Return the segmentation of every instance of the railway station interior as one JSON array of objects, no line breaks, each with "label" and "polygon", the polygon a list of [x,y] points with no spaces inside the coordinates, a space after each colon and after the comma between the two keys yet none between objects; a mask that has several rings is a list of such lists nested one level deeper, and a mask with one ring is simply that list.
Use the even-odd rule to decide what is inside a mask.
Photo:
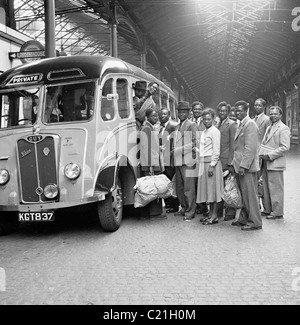
[{"label": "railway station interior", "polygon": [[[300,0],[4,0],[0,0],[0,69],[2,93],[15,91],[21,98],[22,88],[31,89],[31,85],[22,86],[22,77],[37,78],[41,74],[21,74],[22,68],[14,70],[15,75],[7,77],[5,71],[46,57],[63,56],[101,55],[119,58],[131,64],[128,89],[140,79],[151,81],[142,69],[163,81],[162,86],[172,91],[172,106],[174,111],[174,93],[177,101],[202,102],[205,107],[216,109],[220,102],[225,101],[232,106],[241,99],[249,103],[249,115],[253,118],[255,100],[262,97],[267,103],[267,115],[271,106],[279,106],[283,109],[282,120],[290,129],[291,148],[287,154],[287,165],[284,181],[285,212],[274,219],[263,218],[263,227],[257,227],[251,232],[240,231],[240,226],[224,218],[217,225],[209,226],[199,220],[201,212],[188,221],[172,212],[162,220],[140,219],[129,208],[119,231],[105,232],[98,219],[103,219],[109,227],[112,220],[122,221],[124,197],[133,197],[135,177],[121,176],[128,181],[122,191],[118,156],[115,150],[111,156],[100,148],[100,133],[109,147],[110,133],[100,132],[102,125],[114,122],[109,114],[87,121],[90,115],[86,113],[86,120],[62,120],[67,123],[48,122],[41,116],[46,109],[38,111],[40,124],[44,128],[39,135],[38,123],[17,125],[23,118],[1,131],[2,148],[0,162],[6,169],[12,161],[11,173],[6,173],[6,182],[0,183],[0,200],[23,215],[38,215],[41,221],[41,213],[57,207],[55,222],[30,222],[21,219],[18,230],[2,237],[0,225],[0,305],[133,305],[131,310],[135,311],[136,305],[146,305],[144,314],[136,317],[142,319],[180,319],[181,314],[167,314],[166,304],[186,312],[182,315],[202,317],[203,313],[184,306],[222,304],[263,305],[300,304],[300,218],[300,177],[299,168],[300,144]],[[42,201],[43,188],[35,183],[26,168],[22,175],[38,200],[18,200],[16,189],[22,185],[20,162],[27,168],[40,164],[42,171],[48,172],[46,161],[57,162],[57,169],[50,169],[56,180],[62,180],[60,192],[51,179],[44,187],[57,192],[48,200]],[[80,61],[81,68],[88,66],[87,62],[98,59],[58,58],[56,86],[64,83],[71,88],[73,81],[58,73],[73,70],[62,67],[62,61]],[[99,76],[79,82],[80,86],[93,81],[99,101],[115,94],[101,92],[110,74],[105,72],[112,66],[106,66],[103,82]],[[97,320],[121,317],[116,308],[104,307],[103,313],[97,309]],[[50,75],[48,61],[41,61],[45,79]],[[81,204],[86,198],[85,204],[94,199],[91,210],[81,210]],[[6,220],[12,215],[6,206],[0,204]],[[132,104],[129,123],[136,134]],[[77,313],[65,315],[87,319],[80,308]],[[37,143],[42,139],[48,146],[39,151]],[[121,133],[120,139],[128,145],[128,133]],[[43,103],[47,103],[46,92],[43,88]],[[97,187],[102,175],[106,182]],[[52,160],[56,151],[61,159]],[[80,169],[84,170],[75,187]],[[82,165],[73,164],[77,156]],[[121,74],[123,79],[129,74],[127,70]],[[107,154],[108,159],[100,161],[102,155]],[[10,320],[17,317],[9,311]],[[34,150],[27,150],[27,141]],[[51,83],[46,83],[44,88],[51,88]],[[107,174],[108,169],[119,172]],[[104,62],[118,60],[104,58]],[[133,151],[135,160],[140,157]],[[24,185],[24,193],[30,195]],[[13,85],[14,78],[20,82]],[[110,97],[116,102],[119,97]],[[136,135],[131,146],[136,144]]]},{"label": "railway station interior", "polygon": [[118,57],[149,72],[163,81],[174,91],[179,100],[193,101],[200,100],[205,106],[215,108],[219,102],[224,100],[232,105],[238,100],[247,100],[250,105],[250,116],[253,112],[254,100],[259,97],[265,98],[269,106],[278,105],[284,109],[283,120],[290,128],[292,135],[291,143],[299,145],[299,117],[300,53],[299,43],[300,37],[300,10],[296,1],[284,0],[258,0],[254,1],[232,0],[110,0],[52,0],[0,0],[0,39],[1,49],[0,72],[28,61],[12,55],[19,51],[29,50],[23,46],[32,40],[38,41],[42,49],[46,48],[46,57],[50,41],[55,50],[55,55],[91,55],[98,54]]}]

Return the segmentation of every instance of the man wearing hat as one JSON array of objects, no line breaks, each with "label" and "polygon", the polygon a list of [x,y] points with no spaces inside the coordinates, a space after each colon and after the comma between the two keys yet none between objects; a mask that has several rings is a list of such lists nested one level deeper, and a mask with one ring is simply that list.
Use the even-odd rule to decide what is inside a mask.
[{"label": "man wearing hat", "polygon": [[143,123],[145,120],[145,114],[148,108],[155,108],[156,105],[151,96],[158,90],[159,86],[157,83],[153,83],[149,84],[149,89],[147,89],[147,82],[145,81],[136,81],[136,82],[133,86],[134,92],[135,90],[135,95],[133,98],[133,105],[138,128],[140,128]]},{"label": "man wearing hat", "polygon": [[196,205],[196,201],[195,170],[196,158],[193,149],[196,145],[196,134],[198,129],[196,123],[188,119],[189,114],[191,109],[189,103],[185,101],[182,101],[178,103],[177,111],[178,109],[178,117],[180,121],[175,130],[174,149],[175,180],[176,184],[176,192],[182,209],[174,215],[183,216],[185,221],[190,221],[195,217]]}]

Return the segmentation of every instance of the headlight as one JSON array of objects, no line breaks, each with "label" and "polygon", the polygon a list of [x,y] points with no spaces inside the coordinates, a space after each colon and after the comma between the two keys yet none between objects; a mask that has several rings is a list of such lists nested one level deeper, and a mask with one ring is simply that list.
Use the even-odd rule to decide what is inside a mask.
[{"label": "headlight", "polygon": [[58,187],[54,184],[49,184],[51,185],[47,185],[44,190],[44,194],[47,199],[53,199],[57,197],[59,192],[58,191]]},{"label": "headlight", "polygon": [[10,178],[9,172],[5,169],[1,169],[3,170],[0,170],[0,185],[4,185],[7,184]]},{"label": "headlight", "polygon": [[81,171],[80,167],[75,163],[71,163],[67,165],[66,164],[64,171],[65,175],[68,179],[73,180],[77,179],[80,175]]}]

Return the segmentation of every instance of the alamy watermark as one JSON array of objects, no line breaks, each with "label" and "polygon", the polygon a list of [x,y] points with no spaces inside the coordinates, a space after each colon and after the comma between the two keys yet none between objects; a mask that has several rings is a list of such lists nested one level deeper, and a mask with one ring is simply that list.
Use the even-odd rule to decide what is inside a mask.
[{"label": "alamy watermark", "polygon": [[293,31],[297,32],[300,31],[300,7],[295,7],[292,11],[292,16],[296,16],[297,17],[293,19],[292,23],[292,27]]},{"label": "alamy watermark", "polygon": [[295,277],[292,282],[292,289],[293,291],[298,292],[300,291],[300,267],[295,267],[297,268],[294,268],[292,272],[292,276]]},{"label": "alamy watermark", "polygon": [[6,276],[5,271],[4,269],[0,267],[0,292],[5,292],[6,290]]}]

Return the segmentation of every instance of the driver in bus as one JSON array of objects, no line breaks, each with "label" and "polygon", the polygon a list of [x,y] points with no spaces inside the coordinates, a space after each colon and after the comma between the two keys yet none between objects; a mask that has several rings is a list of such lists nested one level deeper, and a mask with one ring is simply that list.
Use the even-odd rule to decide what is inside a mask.
[{"label": "driver in bus", "polygon": [[49,87],[47,90],[46,101],[45,120],[47,122],[58,122],[62,116],[62,112],[61,111],[58,107],[58,99],[61,92],[62,87],[60,86],[58,87]]}]

